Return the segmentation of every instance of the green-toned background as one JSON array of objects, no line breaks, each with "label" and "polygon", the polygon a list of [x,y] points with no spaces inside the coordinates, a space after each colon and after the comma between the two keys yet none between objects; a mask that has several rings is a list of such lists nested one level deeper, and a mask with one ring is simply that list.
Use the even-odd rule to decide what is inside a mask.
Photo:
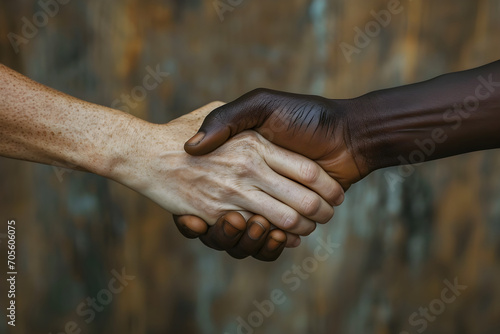
[{"label": "green-toned background", "polygon": [[[297,249],[289,250],[275,263],[261,263],[251,259],[238,261],[179,236],[169,214],[145,198],[117,184],[98,176],[0,158],[1,333],[72,333],[71,320],[84,333],[236,333],[238,317],[258,325],[257,302],[269,299],[273,289],[281,290],[286,301],[264,316],[255,333],[418,333],[425,328],[419,307],[439,307],[445,280],[468,286],[456,299],[426,321],[425,333],[500,333],[500,151],[490,151],[447,159],[417,167],[412,174],[393,186],[386,181],[386,171],[398,175],[397,168],[377,172],[350,189],[346,200],[330,224],[320,227]],[[254,88],[261,87],[340,98],[353,97],[372,90],[424,80],[443,73],[474,67],[500,58],[500,2],[492,0],[402,0],[402,12],[391,15],[391,21],[347,61],[340,48],[342,42],[355,45],[355,28],[363,29],[374,18],[371,12],[387,9],[388,1],[335,0],[243,1],[159,0],[67,0],[16,52],[7,37],[10,32],[23,37],[23,26],[43,9],[36,0],[0,0],[0,61],[37,81],[88,101],[126,109],[120,95],[131,93],[148,72],[146,68],[159,66],[170,74],[158,88],[147,92],[147,97],[129,109],[133,115],[161,124],[214,100],[229,101]],[[14,330],[6,327],[5,244],[6,222],[10,217],[17,220],[18,258],[17,325]],[[123,271],[134,276],[88,324],[89,314],[79,316],[78,307],[88,298],[103,297],[115,271]],[[339,246],[320,264],[313,259],[319,238],[332,240]],[[219,15],[213,4],[227,4],[232,8]],[[309,269],[309,274],[293,274],[293,266]],[[417,324],[408,320],[415,311]]]}]

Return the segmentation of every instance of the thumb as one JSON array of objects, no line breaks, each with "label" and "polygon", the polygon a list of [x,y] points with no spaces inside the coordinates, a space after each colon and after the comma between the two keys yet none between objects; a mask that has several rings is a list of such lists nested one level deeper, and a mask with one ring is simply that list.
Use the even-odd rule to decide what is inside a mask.
[{"label": "thumb", "polygon": [[188,154],[197,156],[206,154],[211,152],[220,146],[232,136],[236,134],[231,134],[231,129],[228,124],[219,120],[220,111],[217,109],[213,111],[206,117],[197,133],[185,143],[184,148]]},{"label": "thumb", "polygon": [[259,112],[249,112],[253,109],[247,103],[243,103],[239,98],[238,100],[222,106],[214,110],[206,117],[197,133],[185,143],[184,148],[188,154],[197,156],[209,153],[216,149],[223,144],[229,139],[239,133],[255,127],[259,125],[259,118],[254,116]]}]

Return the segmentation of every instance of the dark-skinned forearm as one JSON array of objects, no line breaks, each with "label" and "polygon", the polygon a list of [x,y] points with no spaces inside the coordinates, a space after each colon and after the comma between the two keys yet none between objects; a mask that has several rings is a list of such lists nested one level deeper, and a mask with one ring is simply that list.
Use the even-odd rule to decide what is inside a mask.
[{"label": "dark-skinned forearm", "polygon": [[493,63],[471,70],[443,75],[425,82],[373,92],[347,102],[351,108],[348,118],[349,130],[354,149],[360,152],[354,152],[366,161],[359,163],[368,169],[362,173],[367,173],[380,168],[397,165],[427,161],[479,150],[500,148],[500,60]]}]

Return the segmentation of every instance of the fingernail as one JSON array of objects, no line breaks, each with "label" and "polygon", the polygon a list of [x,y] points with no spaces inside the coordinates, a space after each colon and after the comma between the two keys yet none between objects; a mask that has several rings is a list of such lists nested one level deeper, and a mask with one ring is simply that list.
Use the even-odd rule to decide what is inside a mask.
[{"label": "fingernail", "polygon": [[265,232],[265,229],[261,224],[257,222],[253,222],[249,229],[248,234],[251,239],[256,241],[260,239]]},{"label": "fingernail", "polygon": [[343,192],[337,199],[335,202],[335,206],[338,206],[342,204],[345,198],[345,196]]},{"label": "fingernail", "polygon": [[205,133],[201,132],[199,132],[195,135],[190,139],[189,138],[188,142],[185,144],[191,146],[195,146],[199,144],[203,139],[205,135]]},{"label": "fingernail", "polygon": [[271,237],[267,243],[267,249],[272,252],[279,248],[283,243],[283,242],[276,241],[276,240],[272,238]]},{"label": "fingernail", "polygon": [[223,231],[225,235],[229,238],[234,238],[243,231],[237,229],[226,220],[225,219],[223,226]]}]

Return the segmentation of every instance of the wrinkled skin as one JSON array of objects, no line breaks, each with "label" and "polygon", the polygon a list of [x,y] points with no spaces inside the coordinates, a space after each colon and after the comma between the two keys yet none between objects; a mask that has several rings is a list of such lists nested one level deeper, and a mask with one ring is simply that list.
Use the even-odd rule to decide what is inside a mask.
[{"label": "wrinkled skin", "polygon": [[301,95],[262,89],[258,89],[244,95],[233,102],[217,108],[207,116],[198,132],[206,134],[201,142],[197,134],[185,144],[185,151],[192,155],[202,155],[212,151],[224,143],[229,138],[247,129],[254,129],[271,142],[289,150],[303,155],[315,161],[347,190],[354,183],[358,181],[368,173],[361,160],[355,162],[348,124],[348,116],[347,109],[351,108],[350,100],[332,100],[317,96]]},{"label": "wrinkled skin", "polygon": [[[201,142],[199,133],[186,143],[185,150],[192,155],[204,155],[214,150],[236,134],[248,129],[255,130],[268,140],[284,148],[296,152],[316,161],[330,176],[338,181],[345,190],[362,178],[362,173],[358,167],[359,163],[354,160],[347,131],[347,119],[346,110],[349,106],[349,100],[331,100],[317,96],[299,95],[262,89],[258,89],[244,95],[233,102],[217,108],[207,116],[199,132],[205,134]],[[282,248],[277,252],[272,252],[263,257],[261,249],[272,248],[267,246],[270,237],[264,242],[264,246],[253,247],[246,236],[248,232],[243,230],[251,227],[243,224],[241,220],[233,222],[242,232],[238,235],[244,242],[238,242],[225,236],[220,223],[209,228],[200,218],[192,216],[175,217],[176,225],[183,234],[194,238],[199,237],[208,246],[215,249],[225,250],[234,257],[239,258],[250,255],[258,259],[274,260],[281,254]],[[280,230],[274,229],[269,236],[278,235],[278,241],[284,236]],[[342,202],[343,198],[331,204],[338,205]],[[298,242],[290,243],[287,246],[297,246]]]},{"label": "wrinkled skin", "polygon": [[291,94],[259,89],[243,96],[231,103],[217,109],[207,116],[200,130],[204,134],[198,134],[186,143],[185,150],[194,156],[209,152],[225,142],[230,137],[245,129],[253,129],[259,132],[271,142],[315,160],[321,166],[347,190],[349,186],[375,170],[386,167],[423,162],[475,151],[500,148],[500,60],[474,69],[442,75],[433,79],[414,84],[375,91],[351,100],[329,100],[321,97]]}]

